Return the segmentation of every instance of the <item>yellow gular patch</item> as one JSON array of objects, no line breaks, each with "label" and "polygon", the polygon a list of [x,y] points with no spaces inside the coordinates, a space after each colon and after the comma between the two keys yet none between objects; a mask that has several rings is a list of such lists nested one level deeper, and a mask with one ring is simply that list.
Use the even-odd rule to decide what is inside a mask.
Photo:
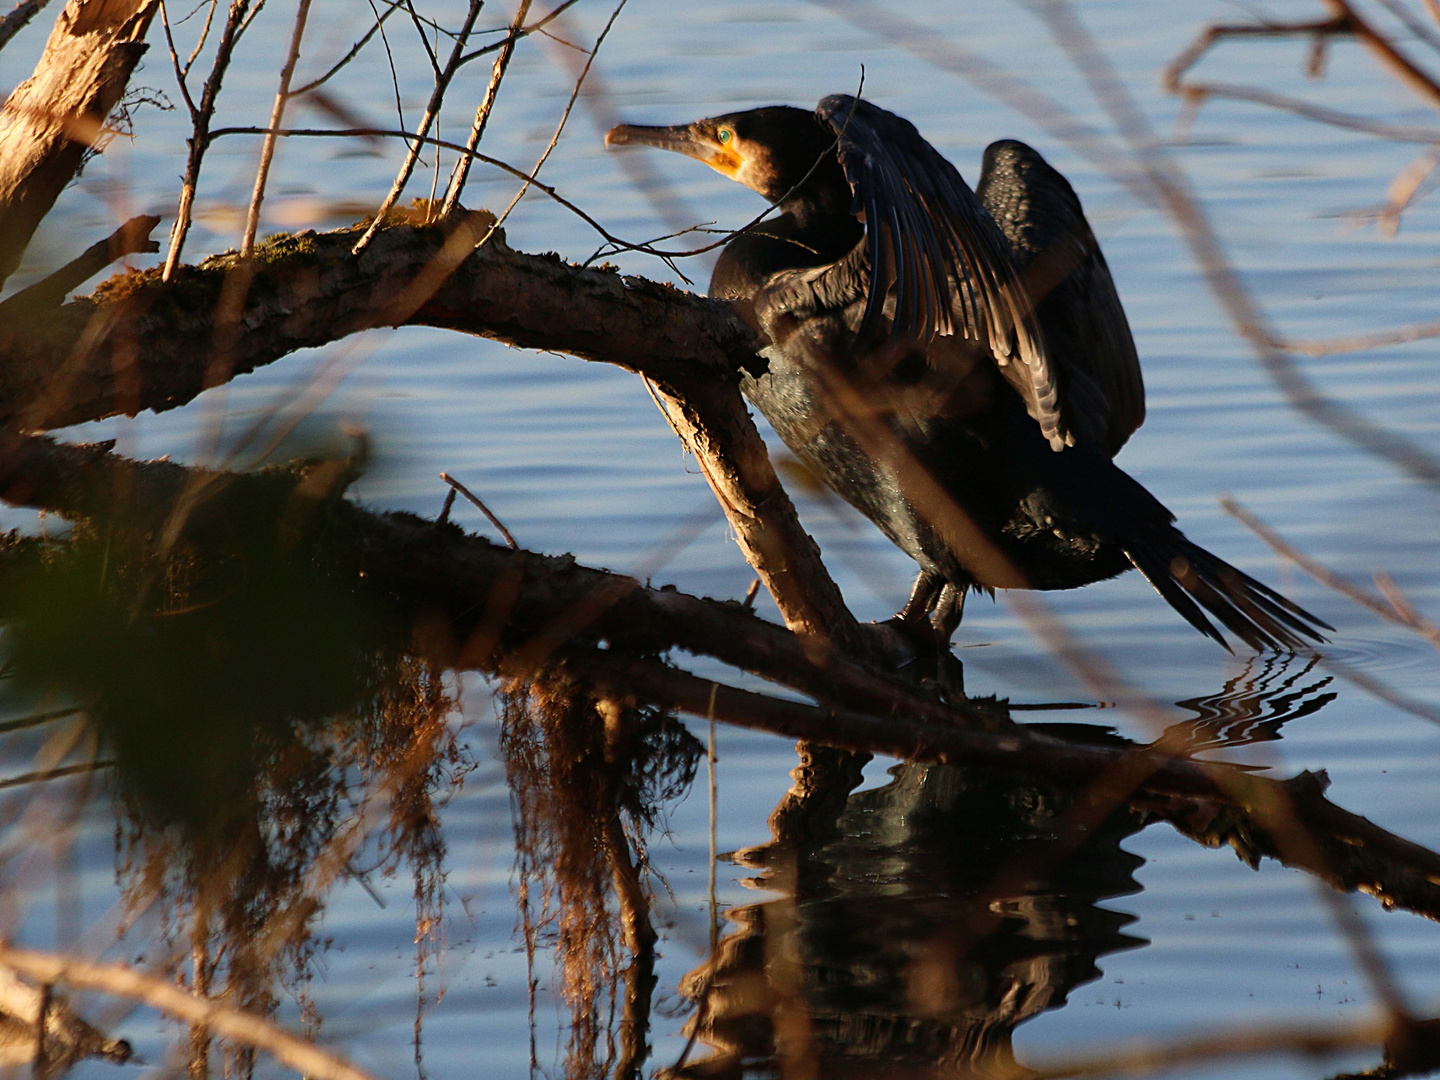
[{"label": "yellow gular patch", "polygon": [[739,171],[743,163],[739,155],[729,148],[716,150],[705,162],[718,172],[733,180]]}]

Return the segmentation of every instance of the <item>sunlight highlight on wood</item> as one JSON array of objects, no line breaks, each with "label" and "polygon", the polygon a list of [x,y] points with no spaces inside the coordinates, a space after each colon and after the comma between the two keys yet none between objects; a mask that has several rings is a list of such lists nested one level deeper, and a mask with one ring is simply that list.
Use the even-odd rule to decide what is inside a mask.
[{"label": "sunlight highlight on wood", "polygon": [[44,984],[63,984],[75,988],[99,991],[137,1000],[191,1025],[202,1025],[216,1035],[265,1051],[281,1062],[315,1080],[376,1080],[372,1075],[261,1016],[232,1008],[214,1000],[197,997],[167,980],[140,972],[125,965],[94,963],[43,952],[0,946],[0,964]]}]

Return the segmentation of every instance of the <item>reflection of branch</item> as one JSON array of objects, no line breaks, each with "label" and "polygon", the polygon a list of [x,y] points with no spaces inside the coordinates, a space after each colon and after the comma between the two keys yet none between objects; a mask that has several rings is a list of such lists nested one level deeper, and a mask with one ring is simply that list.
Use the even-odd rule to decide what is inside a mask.
[{"label": "reflection of branch", "polygon": [[199,1025],[238,1043],[266,1051],[282,1063],[318,1080],[374,1080],[369,1074],[307,1040],[290,1033],[261,1016],[236,1009],[212,999],[200,998],[164,979],[151,976],[124,965],[93,963],[54,954],[0,946],[0,964],[45,984],[62,984],[136,999],[192,1025]]},{"label": "reflection of branch", "polygon": [[1328,1023],[1322,1028],[1301,1028],[1292,1024],[1246,1030],[1236,1025],[1218,1034],[1132,1047],[1117,1047],[1090,1058],[1076,1057],[1041,1063],[1025,1069],[1024,1076],[1036,1080],[1099,1076],[1151,1075],[1165,1069],[1215,1060],[1268,1055],[1298,1056],[1309,1062],[1318,1056],[1377,1046],[1391,1034],[1392,1028],[1385,1019],[1371,1019],[1347,1024]]},{"label": "reflection of branch", "polygon": [[[1266,856],[1303,869],[1340,891],[1361,889],[1384,901],[1440,920],[1440,857],[1324,800],[1322,779],[1306,773],[1284,783],[1138,746],[1083,745],[1005,725],[1004,708],[976,701],[954,708],[928,699],[914,688],[835,654],[812,656],[804,639],[760,620],[741,605],[702,600],[559,559],[504,548],[409,515],[369,513],[344,500],[315,501],[316,482],[289,474],[234,475],[203,473],[166,462],[129,463],[100,447],[68,446],[33,437],[14,443],[0,459],[0,492],[8,501],[47,508],[75,517],[115,515],[117,493],[128,493],[130,513],[164,517],[175,497],[199,477],[219,499],[232,490],[251,508],[267,489],[286,510],[287,534],[306,538],[295,554],[382,601],[398,620],[416,626],[415,647],[433,664],[483,670],[521,681],[553,669],[582,682],[608,701],[661,706],[781,735],[918,761],[962,761],[982,767],[1033,772],[1058,781],[1087,784],[1104,796],[1111,786],[1205,844],[1232,844],[1248,862]],[[674,648],[705,654],[807,693],[825,704],[813,705],[742,690],[671,667],[654,657]],[[1274,806],[1314,840],[1298,849],[1277,833]]]},{"label": "reflection of branch", "polygon": [[[1340,891],[1362,890],[1383,900],[1440,921],[1440,857],[1326,801],[1321,794],[1324,781],[1308,772],[1283,782],[1243,774],[1231,768],[1170,757],[1143,748],[1081,745],[1023,730],[1000,734],[913,722],[904,716],[879,717],[787,701],[714,683],[650,660],[627,661],[612,655],[595,654],[582,658],[571,656],[566,666],[610,695],[629,695],[666,703],[697,716],[712,715],[737,726],[915,761],[963,762],[976,766],[1036,773],[1052,780],[1093,785],[1090,793],[1104,797],[1109,790],[1097,781],[1105,776],[1122,787],[1121,802],[1134,798],[1139,805],[1176,825],[1183,833],[1211,846],[1230,844],[1252,866],[1262,855],[1302,869]],[[1273,808],[1281,805],[1312,840],[1302,851],[1293,849],[1289,837],[1272,836]]]},{"label": "reflection of branch", "polygon": [[[367,582],[405,617],[430,619],[443,612],[446,634],[429,644],[436,662],[481,668],[502,652],[513,676],[549,665],[568,641],[606,642],[654,652],[678,647],[784,683],[819,699],[845,703],[883,715],[898,713],[939,725],[994,725],[995,710],[942,705],[899,678],[870,670],[845,657],[812,649],[813,644],[763,620],[742,605],[703,600],[666,589],[647,588],[635,579],[576,565],[573,560],[513,550],[408,515],[375,515],[341,502],[329,508],[332,526],[351,539],[335,568],[352,562],[356,578]],[[187,468],[168,462],[133,463],[108,452],[108,446],[69,446],[38,437],[11,441],[0,456],[0,496],[10,503],[37,506],[73,518],[115,514],[114,492],[128,490],[136,513],[168,514],[177,497],[198,487],[215,494],[231,485],[294,484],[293,478],[255,477]]]}]

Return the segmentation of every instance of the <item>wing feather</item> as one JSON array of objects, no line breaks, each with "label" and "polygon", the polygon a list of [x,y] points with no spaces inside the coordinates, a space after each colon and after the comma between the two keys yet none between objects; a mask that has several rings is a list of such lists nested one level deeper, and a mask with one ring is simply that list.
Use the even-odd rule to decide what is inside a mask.
[{"label": "wing feather", "polygon": [[1109,270],[1071,185],[1032,148],[1015,140],[1004,140],[987,147],[976,194],[1009,242],[1015,263],[1021,269],[1057,371],[1065,383],[1061,392],[1062,411],[1069,429],[1093,437],[1113,455],[1143,422],[1145,411],[1143,379],[1131,332]]},{"label": "wing feather", "polygon": [[836,132],[838,157],[854,195],[854,212],[866,221],[865,246],[872,277],[860,333],[874,332],[890,304],[891,334],[926,343],[938,335],[955,335],[987,344],[1007,381],[1019,394],[1055,450],[1073,441],[1060,407],[1060,388],[1035,311],[1010,255],[1010,246],[993,219],[953,166],[928,144],[909,121],[847,94],[822,99],[816,114]]}]

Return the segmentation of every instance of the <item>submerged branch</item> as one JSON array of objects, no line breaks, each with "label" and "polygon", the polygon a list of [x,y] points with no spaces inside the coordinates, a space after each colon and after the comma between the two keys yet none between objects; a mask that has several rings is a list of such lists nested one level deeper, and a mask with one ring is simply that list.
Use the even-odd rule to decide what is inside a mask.
[{"label": "submerged branch", "polygon": [[[1324,800],[1325,778],[1306,773],[1282,782],[1136,745],[1079,743],[1008,725],[1003,705],[983,700],[948,706],[895,678],[832,652],[817,655],[806,640],[761,620],[741,604],[704,600],[556,558],[514,550],[408,514],[376,514],[327,495],[346,463],[247,476],[191,470],[169,462],[131,463],[101,447],[65,446],[38,437],[16,441],[0,458],[0,493],[6,499],[77,517],[136,523],[165,521],[178,494],[199,487],[211,494],[192,511],[198,521],[225,520],[227,499],[244,508],[253,529],[256,505],[272,506],[291,557],[383,606],[409,632],[412,648],[431,662],[524,681],[552,671],[589,685],[606,700],[682,711],[784,736],[920,761],[962,762],[1070,782],[1117,785],[1115,795],[1209,845],[1229,844],[1251,866],[1264,856],[1304,869],[1338,890],[1357,890],[1440,920],[1440,857]],[[812,696],[820,705],[787,700],[702,679],[659,659],[674,648],[705,654]],[[1276,833],[1276,805],[1310,840],[1301,846]]]}]

